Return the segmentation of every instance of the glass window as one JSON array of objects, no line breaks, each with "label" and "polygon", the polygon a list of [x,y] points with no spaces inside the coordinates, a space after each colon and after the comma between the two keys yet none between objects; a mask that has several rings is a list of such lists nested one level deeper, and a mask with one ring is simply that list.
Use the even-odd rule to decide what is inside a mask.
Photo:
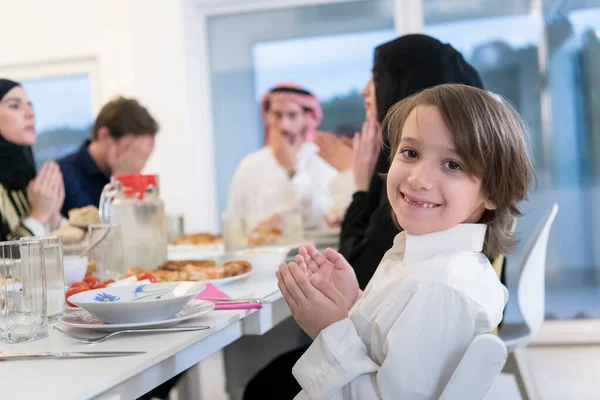
[{"label": "glass window", "polygon": [[253,46],[253,56],[256,102],[260,102],[261,96],[279,82],[292,80],[307,88],[319,98],[323,109],[323,121],[319,129],[346,135],[351,135],[360,129],[364,121],[364,101],[360,94],[362,88],[371,76],[373,48],[398,36],[393,28],[384,30],[363,32],[258,43]]},{"label": "glass window", "polygon": [[263,146],[262,122],[260,118],[259,100],[268,89],[280,81],[294,81],[304,85],[319,96],[326,116],[320,129],[344,131],[344,124],[351,126],[346,131],[362,126],[364,111],[358,92],[370,77],[373,46],[395,36],[393,30],[393,3],[386,0],[366,0],[366,1],[306,6],[217,16],[209,18],[208,25],[213,113],[219,206],[221,211],[226,210],[229,185],[236,167],[243,157]]},{"label": "glass window", "polygon": [[35,109],[37,138],[34,148],[34,155],[38,169],[46,160],[55,160],[76,151],[85,139],[89,137],[90,128],[93,123],[92,101],[90,77],[86,75],[69,76],[24,80],[22,84]]},{"label": "glass window", "polygon": [[[522,207],[526,215],[519,219],[517,230],[523,240],[510,258],[508,271],[517,271],[521,261],[522,251],[528,237],[555,201],[560,208],[552,230],[548,254],[546,285],[546,319],[600,318],[600,208],[600,117],[597,111],[600,107],[600,0],[582,1],[543,2],[541,12],[532,12],[530,1],[493,2],[484,0],[452,2],[453,7],[441,7],[446,1],[424,0],[425,32],[457,47],[480,72],[486,87],[510,100],[523,116],[529,127],[531,150],[536,163],[537,189],[530,192],[530,201]],[[511,291],[516,289],[515,277],[508,276]],[[506,317],[509,321],[512,315],[509,307]]]}]

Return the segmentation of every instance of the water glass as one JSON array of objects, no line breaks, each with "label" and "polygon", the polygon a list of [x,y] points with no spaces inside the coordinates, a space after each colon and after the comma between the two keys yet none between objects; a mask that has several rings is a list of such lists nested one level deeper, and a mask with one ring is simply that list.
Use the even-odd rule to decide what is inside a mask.
[{"label": "water glass", "polygon": [[28,237],[19,239],[23,241],[41,240],[43,246],[45,270],[46,271],[47,305],[48,322],[53,323],[57,322],[62,313],[65,311],[65,287],[64,274],[63,255],[62,238],[57,236],[51,236],[47,237]]},{"label": "water glass", "polygon": [[172,216],[166,215],[166,226],[168,241],[170,243],[176,240],[183,238],[185,233],[184,220],[183,215],[176,215]]},{"label": "water glass", "polygon": [[248,240],[244,230],[243,218],[225,212],[221,214],[222,230],[222,235],[225,251],[230,252],[244,248],[248,246]]},{"label": "water glass", "polygon": [[119,280],[125,272],[125,268],[123,250],[123,244],[119,225],[115,224],[95,224],[88,227],[88,235],[90,244],[94,243],[99,239],[103,238],[99,244],[88,253],[88,260],[96,264],[96,276],[102,280],[111,279]]},{"label": "water glass", "polygon": [[0,242],[0,340],[9,343],[17,343],[37,340],[48,336],[48,328],[46,290],[46,273],[44,259],[43,245],[41,240],[31,240],[27,241],[20,241]]}]

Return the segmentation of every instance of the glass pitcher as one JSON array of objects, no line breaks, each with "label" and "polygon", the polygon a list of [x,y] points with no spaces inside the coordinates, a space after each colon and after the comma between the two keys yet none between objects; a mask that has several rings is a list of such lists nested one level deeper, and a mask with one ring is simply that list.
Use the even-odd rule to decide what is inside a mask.
[{"label": "glass pitcher", "polygon": [[123,268],[137,266],[147,269],[153,269],[165,262],[167,258],[167,247],[168,241],[165,223],[165,215],[164,204],[160,198],[159,194],[158,175],[133,175],[115,176],[111,178],[111,183],[107,184],[103,190],[100,201],[99,210],[102,223],[110,223],[119,225],[122,244]]}]

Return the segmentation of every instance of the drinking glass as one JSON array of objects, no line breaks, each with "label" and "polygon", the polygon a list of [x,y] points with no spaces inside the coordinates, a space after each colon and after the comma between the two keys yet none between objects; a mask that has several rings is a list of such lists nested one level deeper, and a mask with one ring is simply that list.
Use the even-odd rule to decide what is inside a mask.
[{"label": "drinking glass", "polygon": [[0,340],[9,343],[27,342],[37,340],[48,336],[47,302],[46,297],[46,273],[44,258],[43,244],[41,240],[30,240],[26,241],[18,241],[0,242]]},{"label": "drinking glass", "polygon": [[57,322],[62,313],[65,311],[65,285],[64,276],[63,253],[62,238],[57,236],[50,236],[46,237],[27,237],[19,239],[22,241],[32,241],[41,240],[43,246],[44,260],[46,275],[46,291],[48,322],[53,323]]}]

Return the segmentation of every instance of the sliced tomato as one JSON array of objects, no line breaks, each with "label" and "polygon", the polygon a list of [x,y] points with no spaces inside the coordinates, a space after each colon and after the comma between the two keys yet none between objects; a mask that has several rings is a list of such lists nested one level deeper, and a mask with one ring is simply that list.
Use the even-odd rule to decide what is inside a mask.
[{"label": "sliced tomato", "polygon": [[152,283],[156,283],[156,278],[153,273],[147,272],[146,272],[141,274],[137,277],[139,281],[146,280],[146,279],[150,281]]},{"label": "sliced tomato", "polygon": [[73,304],[68,301],[68,299],[69,297],[78,293],[86,291],[87,290],[80,287],[73,287],[66,291],[65,297],[67,305],[72,306],[70,307],[75,307],[77,306]]},{"label": "sliced tomato", "polygon": [[113,283],[116,281],[113,279],[108,279],[104,281],[101,283],[105,286],[106,286],[111,283]]},{"label": "sliced tomato", "polygon": [[83,279],[84,283],[85,281],[91,287],[95,284],[99,283],[101,281],[96,277],[92,276],[88,276]]},{"label": "sliced tomato", "polygon": [[77,282],[73,284],[72,284],[70,288],[80,287],[84,289],[84,290],[88,290],[90,289],[90,285],[87,282],[83,281],[81,282]]}]

